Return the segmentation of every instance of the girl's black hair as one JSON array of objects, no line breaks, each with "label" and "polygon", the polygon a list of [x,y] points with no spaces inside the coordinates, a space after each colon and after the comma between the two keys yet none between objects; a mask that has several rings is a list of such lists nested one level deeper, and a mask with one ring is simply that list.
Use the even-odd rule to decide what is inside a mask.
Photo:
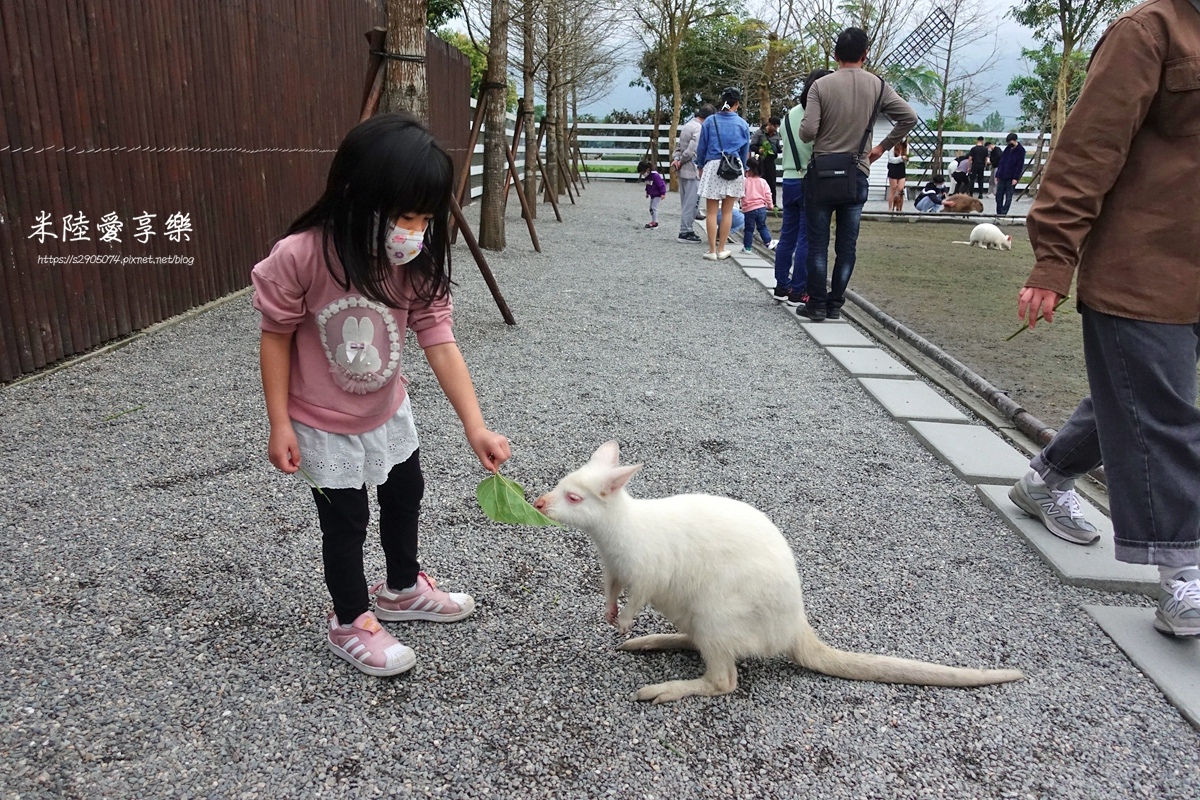
[{"label": "girl's black hair", "polygon": [[806,76],[804,83],[804,88],[800,96],[799,102],[802,107],[806,108],[809,92],[811,87],[818,79],[827,75],[832,74],[832,71],[827,69],[815,69]]},{"label": "girl's black hair", "polygon": [[[447,295],[451,282],[448,222],[454,170],[452,160],[427,129],[410,113],[392,113],[375,116],[354,127],[341,143],[331,165],[324,194],[289,226],[284,236],[319,228],[326,265],[333,279],[346,290],[352,285],[368,299],[396,308],[402,307],[403,281],[409,282],[417,299],[427,303]],[[389,262],[384,241],[391,222],[401,214],[433,215],[425,234],[423,252],[404,266],[404,279],[396,280],[396,269]],[[332,259],[330,244],[345,273],[340,275]]]},{"label": "girl's black hair", "polygon": [[638,163],[637,167],[637,171],[639,175],[643,175],[651,170],[651,162],[647,159],[643,159]]}]

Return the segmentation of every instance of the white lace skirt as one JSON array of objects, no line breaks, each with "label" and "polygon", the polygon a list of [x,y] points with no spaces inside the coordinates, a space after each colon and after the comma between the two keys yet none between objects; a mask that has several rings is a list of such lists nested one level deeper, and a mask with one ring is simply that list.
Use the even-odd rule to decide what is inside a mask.
[{"label": "white lace skirt", "polygon": [[710,199],[722,199],[728,197],[740,198],[744,196],[744,175],[740,175],[730,181],[722,178],[716,173],[720,162],[718,158],[705,163],[698,187],[698,193],[701,198]]},{"label": "white lace skirt", "polygon": [[336,434],[319,430],[293,420],[292,424],[299,444],[302,467],[319,487],[337,489],[379,486],[385,482],[392,467],[405,461],[417,450],[419,443],[409,399],[407,395],[395,415],[376,429],[357,435]]}]

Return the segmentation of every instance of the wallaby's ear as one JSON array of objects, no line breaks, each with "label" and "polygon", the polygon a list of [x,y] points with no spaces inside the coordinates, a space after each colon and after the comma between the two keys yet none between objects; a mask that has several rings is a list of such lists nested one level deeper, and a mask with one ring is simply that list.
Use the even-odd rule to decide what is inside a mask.
[{"label": "wallaby's ear", "polygon": [[623,488],[631,477],[641,469],[642,465],[637,464],[620,467],[616,467],[605,475],[600,493],[600,497],[606,497],[617,492]]},{"label": "wallaby's ear", "polygon": [[606,466],[616,467],[619,463],[619,446],[617,440],[610,440],[599,447],[591,457],[590,462]]}]

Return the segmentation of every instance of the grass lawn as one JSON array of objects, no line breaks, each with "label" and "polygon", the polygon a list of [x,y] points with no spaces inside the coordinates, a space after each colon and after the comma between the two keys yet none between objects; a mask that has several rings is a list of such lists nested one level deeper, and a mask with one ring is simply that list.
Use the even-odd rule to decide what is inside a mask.
[{"label": "grass lawn", "polygon": [[[1080,318],[1071,299],[1061,308],[1052,325],[1039,325],[1035,331],[1026,331],[1010,342],[1003,341],[1021,325],[1016,317],[1017,294],[1033,264],[1032,250],[1023,226],[1004,228],[1013,238],[1013,251],[990,251],[951,243],[968,240],[973,224],[915,223],[864,220],[861,226],[856,267],[849,286],[1003,390],[1033,414],[1055,428],[1061,425],[1088,389],[1083,359]],[[778,230],[780,219],[771,219],[771,229]]]}]

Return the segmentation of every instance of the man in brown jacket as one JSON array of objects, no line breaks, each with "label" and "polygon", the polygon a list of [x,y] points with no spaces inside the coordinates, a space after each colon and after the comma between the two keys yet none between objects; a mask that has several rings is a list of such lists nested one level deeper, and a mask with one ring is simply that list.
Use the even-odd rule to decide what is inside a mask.
[{"label": "man in brown jacket", "polygon": [[1197,364],[1200,354],[1200,0],[1148,0],[1117,19],[1096,45],[1081,95],[1059,137],[1027,223],[1037,262],[1019,298],[1018,314],[1033,326],[1040,314],[1050,323],[1056,303],[1068,294],[1073,274],[1078,269],[1078,306],[1082,316],[1086,365],[1091,392],[1009,495],[1017,505],[1041,519],[1055,535],[1082,544],[1094,542],[1099,536],[1082,518],[1072,487],[1073,479],[1104,462],[1119,561],[1159,565],[1161,585],[1154,627],[1169,635],[1200,637],[1200,412],[1197,408]]}]

